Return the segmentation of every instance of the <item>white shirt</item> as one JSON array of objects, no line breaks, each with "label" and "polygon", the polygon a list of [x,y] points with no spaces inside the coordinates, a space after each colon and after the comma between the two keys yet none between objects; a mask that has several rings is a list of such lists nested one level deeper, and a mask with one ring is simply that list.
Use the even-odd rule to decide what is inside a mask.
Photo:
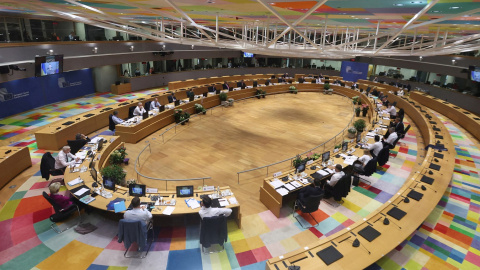
[{"label": "white shirt", "polygon": [[332,175],[331,179],[327,181],[328,184],[332,187],[333,187],[337,184],[336,183],[346,174],[343,171],[337,172],[336,173]]},{"label": "white shirt", "polygon": [[[55,169],[61,169],[66,167],[70,165],[74,165],[75,163],[75,157],[73,154],[69,153],[68,154],[61,150],[55,159]],[[68,158],[70,158],[73,160],[69,162],[68,162]]]},{"label": "white shirt", "polygon": [[319,84],[321,83],[321,78],[316,78],[316,83]]},{"label": "white shirt", "polygon": [[125,121],[121,119],[114,115],[113,114],[112,119],[115,124],[119,124],[124,122]]},{"label": "white shirt", "polygon": [[391,133],[385,141],[387,143],[391,145],[394,145],[395,140],[399,137],[398,136],[396,132],[392,132],[394,133]]},{"label": "white shirt", "polygon": [[395,108],[396,107],[392,106],[388,108],[383,111],[385,113],[387,113],[393,116],[396,116],[397,113]]},{"label": "white shirt", "polygon": [[372,151],[374,155],[376,155],[377,156],[382,148],[383,148],[383,144],[380,142],[375,142],[375,143],[369,146],[368,149]]},{"label": "white shirt", "polygon": [[403,96],[404,95],[404,91],[403,90],[399,90],[397,93],[398,96]]},{"label": "white shirt", "polygon": [[202,219],[205,217],[210,217],[223,215],[227,217],[231,215],[232,211],[232,209],[226,208],[215,208],[211,207],[207,208],[203,206],[202,207],[199,212],[199,214]]},{"label": "white shirt", "polygon": [[363,163],[364,167],[372,158],[372,157],[368,155],[364,155],[358,159],[359,161]]},{"label": "white shirt", "polygon": [[157,109],[159,109],[160,105],[161,104],[157,101],[152,101],[150,104],[150,110]]},{"label": "white shirt", "polygon": [[152,214],[148,210],[140,208],[134,208],[131,210],[127,210],[124,215],[124,219],[133,220],[140,220],[144,222],[147,225],[152,218]]},{"label": "white shirt", "polygon": [[146,111],[144,107],[143,106],[141,110],[139,107],[140,106],[137,106],[134,111],[133,114],[135,116],[142,116],[144,112],[145,114],[146,112]]}]

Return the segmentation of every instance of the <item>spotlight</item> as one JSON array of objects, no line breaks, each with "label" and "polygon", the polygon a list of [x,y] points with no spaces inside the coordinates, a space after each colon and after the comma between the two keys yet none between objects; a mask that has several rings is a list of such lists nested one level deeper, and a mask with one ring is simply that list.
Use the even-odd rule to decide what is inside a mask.
[{"label": "spotlight", "polygon": [[423,57],[424,56],[419,56],[419,60],[422,61]]},{"label": "spotlight", "polygon": [[165,50],[166,49],[166,45],[162,45],[162,50]]},{"label": "spotlight", "polygon": [[191,45],[191,49],[194,50],[194,46],[196,45]]},{"label": "spotlight", "polygon": [[454,58],[452,61],[452,65],[455,65],[456,64],[456,60]]},{"label": "spotlight", "polygon": [[92,50],[93,53],[96,54],[98,50],[97,46],[96,48],[95,46]]},{"label": "spotlight", "polygon": [[132,46],[134,45],[130,46],[130,51],[133,52],[134,50],[134,46]]},{"label": "spotlight", "polygon": [[54,53],[54,51],[52,50],[50,50],[45,54],[49,55],[53,55]]}]

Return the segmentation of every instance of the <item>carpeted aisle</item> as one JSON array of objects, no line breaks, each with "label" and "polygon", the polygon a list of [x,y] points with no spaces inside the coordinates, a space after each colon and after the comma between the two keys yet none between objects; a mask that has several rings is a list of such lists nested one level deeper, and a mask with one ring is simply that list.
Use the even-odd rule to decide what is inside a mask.
[{"label": "carpeted aisle", "polygon": [[447,128],[451,135],[455,144],[456,156],[454,174],[451,182],[447,190],[433,212],[416,232],[389,254],[368,269],[475,269],[480,269],[480,179],[479,175],[480,167],[480,151],[470,139],[466,136],[465,131],[442,115],[436,114]]}]

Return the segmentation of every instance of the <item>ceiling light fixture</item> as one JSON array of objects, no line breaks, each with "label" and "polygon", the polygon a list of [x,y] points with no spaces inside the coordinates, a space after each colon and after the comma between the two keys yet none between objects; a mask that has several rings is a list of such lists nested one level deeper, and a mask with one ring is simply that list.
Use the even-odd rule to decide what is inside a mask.
[{"label": "ceiling light fixture", "polygon": [[455,6],[453,7],[448,8],[450,9],[459,9],[461,7]]},{"label": "ceiling light fixture", "polygon": [[92,50],[93,53],[96,54],[98,50],[97,47],[94,47]]},{"label": "ceiling light fixture", "polygon": [[134,50],[134,46],[132,46],[134,45],[130,46],[130,51],[133,52]]},{"label": "ceiling light fixture", "polygon": [[405,4],[398,3],[396,4],[392,4],[395,6],[403,6]]}]

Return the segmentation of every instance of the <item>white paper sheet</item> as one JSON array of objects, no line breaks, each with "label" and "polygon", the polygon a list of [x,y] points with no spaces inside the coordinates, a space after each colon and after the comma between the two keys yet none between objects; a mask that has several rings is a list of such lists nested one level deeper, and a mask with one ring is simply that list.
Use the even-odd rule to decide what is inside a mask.
[{"label": "white paper sheet", "polygon": [[220,206],[224,207],[229,205],[229,203],[227,199],[219,199],[219,202]]},{"label": "white paper sheet", "polygon": [[233,197],[229,198],[230,205],[231,204],[238,204],[238,202],[235,197]]},{"label": "white paper sheet", "polygon": [[167,206],[162,213],[162,214],[167,215],[171,215],[173,212],[175,208],[176,207],[171,206]]},{"label": "white paper sheet", "polygon": [[67,183],[69,186],[73,186],[83,182],[84,181],[80,178],[77,178]]},{"label": "white paper sheet", "polygon": [[286,188],[290,191],[294,190],[296,188],[294,186],[289,183],[288,183],[284,185],[285,187]]},{"label": "white paper sheet", "polygon": [[275,190],[281,195],[284,196],[288,194],[289,193],[287,189],[283,188],[280,188]]},{"label": "white paper sheet", "polygon": [[74,193],[74,195],[79,196],[83,194],[89,190],[88,188],[81,188],[81,189]]},{"label": "white paper sheet", "polygon": [[278,180],[275,180],[269,183],[275,188],[273,189],[276,189],[284,185],[284,183],[280,180],[276,179]]}]

